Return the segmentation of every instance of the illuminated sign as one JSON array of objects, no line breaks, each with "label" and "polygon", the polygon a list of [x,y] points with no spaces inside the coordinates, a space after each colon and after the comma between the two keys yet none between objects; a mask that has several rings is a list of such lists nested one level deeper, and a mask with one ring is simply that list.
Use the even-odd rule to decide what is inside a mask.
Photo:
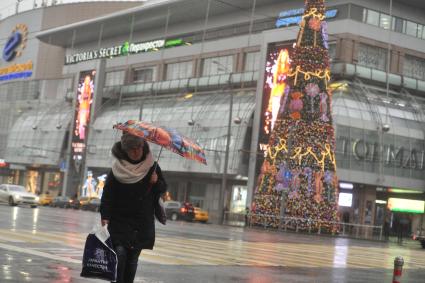
[{"label": "illuminated sign", "polygon": [[279,114],[280,105],[287,99],[285,93],[287,92],[286,85],[286,77],[290,67],[290,55],[292,51],[292,45],[283,45],[280,43],[269,44],[266,61],[266,65],[264,71],[264,80],[262,100],[262,106],[260,126],[259,149],[264,153],[267,151],[270,134],[274,126],[274,124]]},{"label": "illuminated sign", "polygon": [[83,161],[86,149],[86,142],[88,130],[88,127],[90,120],[91,105],[92,103],[94,92],[94,87],[95,71],[93,70],[80,72],[79,81],[77,92],[77,100],[74,117],[75,117],[72,135],[72,141],[71,145],[72,149],[72,157],[75,167],[76,171],[79,172],[81,165]]},{"label": "illuminated sign", "polygon": [[392,211],[400,212],[417,213],[424,213],[424,207],[425,203],[424,201],[416,200],[405,199],[393,198],[389,198],[388,201],[388,209]]},{"label": "illuminated sign", "polygon": [[338,205],[340,206],[347,207],[351,207],[352,205],[352,201],[353,195],[350,193],[346,193],[340,192],[342,193],[339,193]]},{"label": "illuminated sign", "polygon": [[[261,168],[269,146],[270,135],[274,126],[274,124],[280,112],[280,106],[287,98],[286,75],[289,70],[290,58],[293,50],[292,45],[284,42],[278,42],[269,44],[266,56],[266,64],[264,67],[264,80],[262,94],[260,126],[258,141],[258,150],[264,154],[258,157],[256,163],[256,176],[261,175]],[[285,176],[285,178],[290,179],[290,176]]]},{"label": "illuminated sign", "polygon": [[19,64],[15,64],[2,68],[0,68],[0,81],[4,81],[30,77],[32,74],[33,64],[31,60],[30,59],[27,63]]},{"label": "illuminated sign", "polygon": [[354,187],[355,186],[351,183],[340,182],[339,185],[340,188],[343,189],[353,189]]},{"label": "illuminated sign", "polygon": [[66,55],[65,60],[65,65],[71,64],[75,64],[81,62],[90,60],[94,60],[104,58],[112,58],[120,56],[124,56],[128,54],[135,54],[159,50],[159,49],[172,47],[184,45],[190,45],[190,43],[185,42],[181,39],[177,39],[165,40],[157,40],[145,42],[137,43],[133,43],[125,42],[121,45],[104,48],[82,52],[70,55]]},{"label": "illuminated sign", "polygon": [[23,49],[25,48],[28,35],[28,29],[26,25],[24,24],[17,24],[13,30],[12,29],[12,33],[9,38],[8,38],[4,47],[2,56],[4,60],[8,62],[12,61],[15,57],[19,57],[21,54]]},{"label": "illuminated sign", "polygon": [[[280,28],[281,27],[299,24],[302,18],[303,12],[304,14],[304,9],[302,8],[300,9],[295,9],[291,10],[283,11],[279,14],[279,17],[276,22],[276,27]],[[337,16],[338,9],[334,9],[332,10],[328,10],[325,14],[327,19],[333,18]]]},{"label": "illuminated sign", "polygon": [[420,190],[414,190],[402,188],[388,188],[388,192],[392,193],[396,193],[411,194],[421,194],[424,193]]},{"label": "illuminated sign", "polygon": [[6,167],[7,165],[6,161],[4,159],[0,159],[0,168]]}]

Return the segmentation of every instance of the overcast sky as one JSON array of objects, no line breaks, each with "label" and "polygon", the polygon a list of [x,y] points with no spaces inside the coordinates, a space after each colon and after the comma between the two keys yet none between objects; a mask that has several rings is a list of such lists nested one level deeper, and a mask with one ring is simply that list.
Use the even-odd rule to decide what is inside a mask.
[{"label": "overcast sky", "polygon": [[[15,13],[16,9],[16,4],[17,0],[0,0],[0,13],[1,17],[0,18],[2,19]],[[42,5],[43,0],[19,0],[20,4],[19,5],[19,11],[23,11],[32,9],[34,7],[34,3],[39,7]],[[106,1],[104,0],[88,0],[84,1],[80,0],[56,0],[57,4],[64,3],[87,2],[95,2]],[[54,0],[45,0],[43,1],[48,5],[50,6]],[[127,0],[125,1],[138,2],[143,2],[148,0]],[[121,0],[116,0],[117,3]]]}]

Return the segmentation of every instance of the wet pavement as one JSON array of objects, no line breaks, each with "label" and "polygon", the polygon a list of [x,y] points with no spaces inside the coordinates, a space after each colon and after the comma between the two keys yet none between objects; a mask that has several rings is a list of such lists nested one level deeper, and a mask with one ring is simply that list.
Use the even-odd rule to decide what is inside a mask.
[{"label": "wet pavement", "polygon": [[[157,283],[162,282],[182,283],[215,282],[245,282],[249,283],[290,282],[391,282],[393,261],[396,256],[404,256],[405,263],[402,282],[425,282],[425,250],[416,242],[406,240],[401,247],[395,244],[311,235],[265,231],[204,224],[171,221],[165,226],[157,225],[157,239],[154,251],[143,251],[140,260],[135,282]],[[98,213],[82,211],[44,207],[33,209],[26,207],[10,207],[0,203],[0,282],[24,282],[47,283],[78,282],[103,282],[80,277],[82,252],[86,235],[99,220]]]}]

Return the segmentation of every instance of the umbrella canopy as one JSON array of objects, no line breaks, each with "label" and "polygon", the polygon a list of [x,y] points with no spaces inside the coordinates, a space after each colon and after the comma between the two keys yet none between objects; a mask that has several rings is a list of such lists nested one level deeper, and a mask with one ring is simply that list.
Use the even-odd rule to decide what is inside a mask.
[{"label": "umbrella canopy", "polygon": [[129,120],[124,123],[118,123],[112,127],[136,136],[138,136],[180,155],[185,158],[197,161],[206,165],[206,160],[204,150],[194,141],[178,133],[176,130],[160,126],[156,126],[143,121]]}]

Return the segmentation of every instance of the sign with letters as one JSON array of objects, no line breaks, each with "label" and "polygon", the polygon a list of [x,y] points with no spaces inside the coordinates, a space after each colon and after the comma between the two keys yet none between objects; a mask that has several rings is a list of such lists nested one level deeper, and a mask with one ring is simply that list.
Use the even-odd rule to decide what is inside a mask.
[{"label": "sign with letters", "polygon": [[[275,24],[277,28],[290,26],[299,24],[302,18],[302,16],[304,12],[304,8],[299,8],[301,9],[295,9],[283,11],[279,13],[279,16]],[[326,19],[328,19],[336,17],[337,15],[338,10],[336,9],[332,9],[325,12]]]},{"label": "sign with letters", "polygon": [[[2,59],[7,62],[12,62],[16,58],[21,56],[22,52],[26,46],[28,35],[28,27],[24,24],[17,24],[10,35],[5,44],[2,51]],[[19,64],[13,64],[0,68],[0,81],[5,81],[17,79],[27,78],[32,76],[33,64],[32,60],[28,60],[27,62]]]},{"label": "sign with letters", "polygon": [[404,146],[397,146],[390,144],[385,144],[380,146],[378,142],[371,142],[364,139],[358,138],[351,139],[344,136],[340,136],[336,139],[340,146],[340,153],[345,156],[352,155],[356,160],[368,162],[383,162],[384,165],[388,167],[394,167],[418,170],[424,170],[425,152],[423,148],[408,148]]},{"label": "sign with letters", "polygon": [[81,52],[65,56],[65,65],[74,64],[81,62],[98,59],[105,58],[112,58],[120,56],[124,56],[130,54],[135,54],[153,51],[156,51],[163,48],[167,48],[184,45],[190,45],[190,43],[186,42],[181,39],[172,39],[168,40],[162,39],[157,40],[135,43],[124,42],[122,45],[118,45],[109,47],[86,51]]}]

